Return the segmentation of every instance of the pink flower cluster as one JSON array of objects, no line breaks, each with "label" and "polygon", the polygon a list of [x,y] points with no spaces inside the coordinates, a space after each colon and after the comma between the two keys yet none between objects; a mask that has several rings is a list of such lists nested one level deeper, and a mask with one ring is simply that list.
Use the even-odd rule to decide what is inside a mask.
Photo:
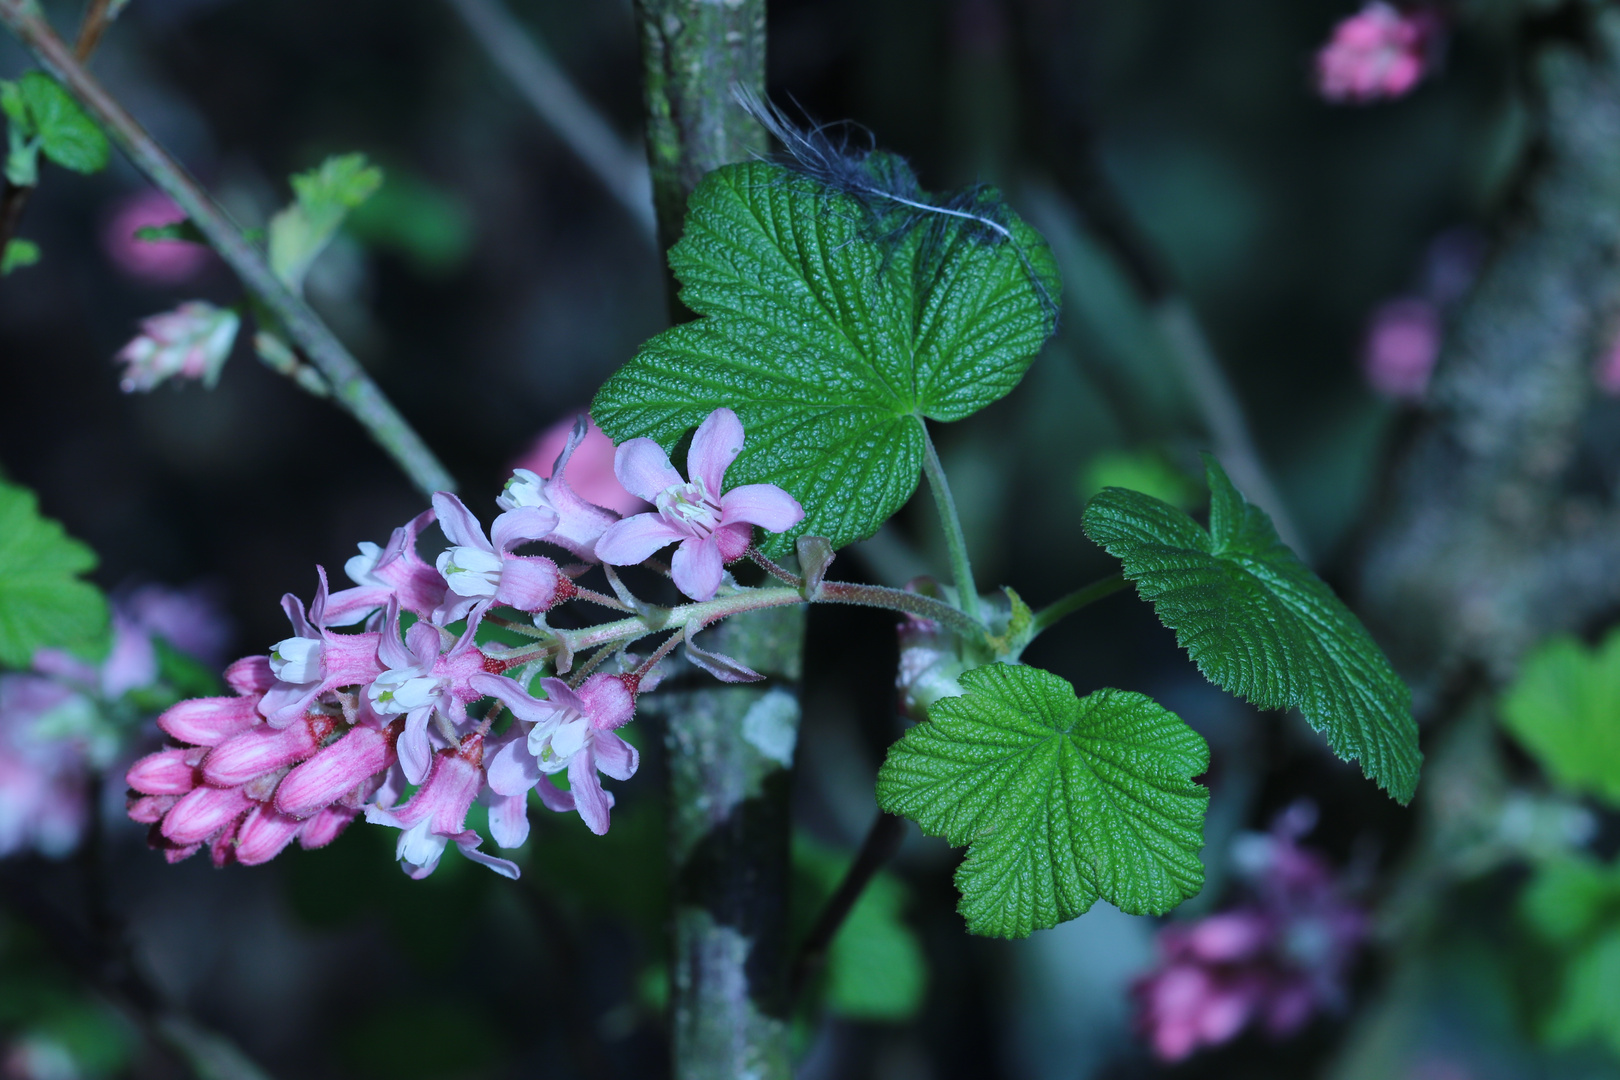
[{"label": "pink flower cluster", "polygon": [[1138,1026],[1163,1061],[1181,1061],[1199,1048],[1227,1042],[1252,1024],[1277,1039],[1298,1031],[1317,1011],[1342,1007],[1348,971],[1368,930],[1366,913],[1346,897],[1346,889],[1321,857],[1296,843],[1314,822],[1314,810],[1302,803],[1285,813],[1269,835],[1246,837],[1234,857],[1250,896],[1238,907],[1189,923],[1168,925],[1159,932],[1159,966],[1134,986]]},{"label": "pink flower cluster", "polygon": [[1437,14],[1427,9],[1404,11],[1380,0],[1373,0],[1356,13],[1338,23],[1329,42],[1316,55],[1317,88],[1322,97],[1333,102],[1361,103],[1401,98],[1415,87],[1431,65],[1431,56],[1441,29]]},{"label": "pink flower cluster", "polygon": [[[309,608],[289,593],[282,601],[293,631],[265,655],[240,659],[226,671],[233,695],[180,702],[157,719],[174,744],[143,758],[128,770],[129,815],[151,826],[151,843],[175,862],[207,847],[216,865],[264,863],[296,840],[306,848],[329,844],[356,816],[401,830],[396,857],[413,878],[431,874],[448,844],[500,873],[516,878],[515,864],[481,851],[482,837],[464,823],[474,799],[489,804],[491,837],[502,849],[520,846],[528,837],[527,796],[532,789],[552,811],[575,811],[597,835],[608,831],[613,800],[600,775],[628,781],[640,764],[636,750],[614,732],[631,720],[648,669],[616,674],[597,672],[572,685],[554,677],[539,680],[546,697],[536,698],[503,672],[520,663],[476,644],[480,624],[496,605],[539,616],[580,593],[570,576],[550,558],[516,553],[528,543],[544,540],[586,561],[570,574],[596,563],[639,564],[665,543],[678,542],[672,577],[681,589],[698,600],[712,597],[721,584],[723,562],[740,557],[752,540],[752,524],[785,529],[803,516],[797,503],[775,486],[753,485],[722,492],[723,473],[743,446],[742,427],[730,410],[720,409],[697,430],[690,457],[694,480],[684,481],[652,440],[632,440],[616,450],[614,468],[625,487],[659,509],[627,518],[582,498],[567,480],[569,462],[588,437],[584,420],[575,424],[549,478],[518,469],[497,500],[503,510],[487,532],[459,498],[440,492],[429,510],[395,531],[386,547],[365,543],[345,567],[355,587],[330,593],[324,569]],[[436,521],[449,544],[431,565],[416,553],[421,530]],[[491,729],[500,708],[513,714],[510,728],[497,736]],[[480,715],[470,707],[488,697],[498,704]],[[550,779],[565,772],[567,791]],[[364,621],[358,632],[334,631]]]}]

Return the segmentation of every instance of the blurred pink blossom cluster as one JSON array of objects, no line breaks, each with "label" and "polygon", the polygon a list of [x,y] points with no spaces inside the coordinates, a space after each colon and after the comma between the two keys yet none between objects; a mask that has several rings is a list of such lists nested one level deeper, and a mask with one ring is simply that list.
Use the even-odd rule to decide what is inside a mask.
[{"label": "blurred pink blossom cluster", "polygon": [[1172,923],[1159,930],[1159,965],[1134,985],[1138,1026],[1162,1061],[1180,1061],[1201,1048],[1225,1043],[1252,1025],[1277,1039],[1298,1031],[1316,1013],[1343,1007],[1348,972],[1368,931],[1367,915],[1321,856],[1297,844],[1314,823],[1315,810],[1307,804],[1297,804],[1282,815],[1269,834],[1244,836],[1234,848],[1234,861],[1248,897],[1234,908],[1188,923]]},{"label": "blurred pink blossom cluster", "polygon": [[1441,29],[1439,17],[1430,9],[1402,10],[1381,0],[1374,0],[1337,24],[1328,43],[1319,50],[1316,59],[1317,90],[1327,101],[1358,103],[1396,99],[1410,92],[1429,70]]},{"label": "blurred pink blossom cluster", "polygon": [[131,278],[157,285],[176,285],[194,278],[214,256],[206,245],[178,240],[143,240],[136,237],[137,230],[173,225],[186,220],[186,213],[165,194],[147,189],[124,197],[113,206],[102,234],[102,248],[114,265]]},{"label": "blurred pink blossom cluster", "polygon": [[112,764],[130,731],[120,714],[120,701],[127,693],[154,686],[160,674],[154,635],[202,659],[212,659],[230,632],[206,590],[173,590],[150,585],[116,601],[112,618],[112,643],[107,659],[96,665],[60,650],[46,649],[35,655],[32,672],[0,675],[0,858],[29,848],[49,857],[63,856],[77,846],[89,813],[88,796],[92,775]]},{"label": "blurred pink blossom cluster", "polygon": [[1485,239],[1473,229],[1459,228],[1442,233],[1426,249],[1420,283],[1415,292],[1382,302],[1368,318],[1361,356],[1362,369],[1370,386],[1381,395],[1400,401],[1420,401],[1424,398],[1443,343],[1444,322],[1447,312],[1465,296],[1472,285],[1485,254]]},{"label": "blurred pink blossom cluster", "polygon": [[125,392],[147,392],[171,378],[199,380],[209,389],[216,383],[221,369],[229,356],[240,326],[240,317],[236,312],[200,301],[189,301],[172,310],[141,320],[139,333],[114,358],[125,366],[119,387]]},{"label": "blurred pink blossom cluster", "polygon": [[[615,732],[633,719],[638,693],[652,687],[659,653],[633,671],[591,673],[588,661],[572,681],[540,678],[534,694],[525,689],[537,651],[516,660],[505,646],[480,647],[479,628],[497,607],[533,615],[538,637],[548,636],[544,613],[581,593],[572,578],[595,564],[637,564],[670,543],[679,544],[668,572],[693,599],[708,600],[721,584],[722,567],[751,544],[753,524],[785,529],[803,516],[798,504],[778,488],[752,484],[723,491],[723,474],[742,447],[742,427],[731,410],[716,410],[692,439],[690,480],[681,477],[652,440],[632,440],[615,450],[604,435],[593,441],[584,418],[573,424],[547,478],[520,467],[496,500],[502,511],[488,531],[454,494],[436,493],[432,508],[394,531],[387,546],[365,543],[344,568],[355,586],[333,593],[319,567],[319,588],[308,607],[290,593],[282,601],[293,632],[264,655],[241,658],[226,671],[233,695],[182,701],[157,719],[173,744],[136,762],[127,772],[130,817],[151,825],[150,842],[175,862],[207,847],[215,865],[264,863],[297,839],[305,848],[328,844],[357,816],[401,830],[395,856],[414,879],[430,874],[451,842],[466,856],[510,878],[519,876],[515,863],[482,851],[482,837],[465,822],[475,799],[488,806],[490,836],[501,849],[519,847],[528,837],[527,799],[531,790],[552,811],[576,812],[595,834],[607,833],[614,801],[600,777],[626,781],[638,770],[639,753]],[[603,457],[606,451],[619,482],[649,512],[625,517],[582,496],[569,481],[575,456]],[[420,532],[435,521],[449,544],[431,564],[416,553]],[[582,560],[563,568],[549,557],[517,554],[518,548],[542,540]],[[593,493],[613,497],[589,464]],[[503,709],[513,720],[499,735],[492,726]],[[568,777],[566,791],[551,781],[560,772]],[[586,593],[627,612],[624,603]],[[333,630],[364,622],[357,632]]]}]

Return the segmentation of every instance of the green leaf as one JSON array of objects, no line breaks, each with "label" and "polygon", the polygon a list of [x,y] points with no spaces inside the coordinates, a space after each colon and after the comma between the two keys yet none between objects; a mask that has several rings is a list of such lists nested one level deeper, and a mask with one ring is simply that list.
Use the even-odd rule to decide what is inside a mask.
[{"label": "green leaf", "polygon": [[925,419],[956,421],[1001,398],[1015,386],[1052,329],[1059,279],[1046,243],[986,190],[974,211],[1004,218],[1015,240],[1003,242],[971,222],[945,216],[886,239],[874,238],[866,210],[854,200],[780,166],[758,162],[725,166],[706,177],[689,200],[684,237],[669,253],[684,304],[702,317],[653,337],[598,393],[591,415],[615,441],[648,436],[669,449],[718,406],[737,411],[748,441],[726,478],[729,484],[776,483],[798,499],[807,515],[793,531],[768,538],[763,547],[774,556],[791,552],[797,535],[824,535],[836,548],[870,535],[912,495],[920,476]]},{"label": "green leaf", "polygon": [[1620,926],[1620,864],[1605,866],[1588,858],[1567,856],[1551,860],[1539,866],[1535,876],[1519,898],[1520,912],[1532,929],[1548,943],[1574,945],[1608,923]]},{"label": "green leaf", "polygon": [[969,849],[955,877],[970,932],[1017,938],[1083,914],[1099,897],[1132,914],[1163,914],[1200,890],[1204,878],[1199,854],[1208,791],[1191,780],[1209,766],[1205,741],[1171,713],[1142,694],[1106,688],[1078,700],[1070,683],[1040,669],[997,663],[963,674],[964,696],[939,699],[929,709],[929,722],[912,727],[891,749],[878,775],[878,800],[883,809],[912,818],[927,832]]},{"label": "green leaf", "polygon": [[14,270],[34,265],[40,260],[41,253],[37,244],[29,240],[17,238],[9,241],[0,257],[0,276],[7,276]]},{"label": "green leaf", "polygon": [[1205,457],[1211,497],[1210,528],[1206,531],[1183,511],[1138,492],[1109,487],[1090,501],[1084,515],[1085,534],[1121,560],[1124,571],[1209,680],[1265,709],[1297,708],[1341,759],[1359,758],[1364,772],[1404,805],[1414,795],[1422,759],[1408,690],[1358,619],[1279,539],[1265,512],[1244,501],[1213,457]]},{"label": "green leaf", "polygon": [[1620,633],[1611,633],[1596,650],[1569,636],[1550,638],[1526,659],[1515,682],[1501,700],[1502,722],[1558,785],[1575,792],[1594,795],[1620,807],[1620,687]]},{"label": "green leaf", "polygon": [[369,198],[382,183],[383,175],[379,168],[369,165],[363,153],[328,157],[318,168],[290,178],[297,200],[273,216],[268,229],[268,254],[272,269],[293,288],[301,288],[310,267],[329,243],[349,212]]},{"label": "green leaf", "polygon": [[1562,992],[1543,1029],[1545,1037],[1555,1046],[1569,1046],[1593,1038],[1602,1039],[1614,1053],[1620,1054],[1620,926],[1616,926],[1571,958],[1564,974]]},{"label": "green leaf", "polygon": [[89,547],[69,537],[57,522],[39,516],[35,496],[27,489],[0,481],[0,664],[23,668],[30,664],[35,651],[48,646],[90,651],[100,645],[107,626],[107,604],[99,589],[77,577],[95,567],[97,559]]},{"label": "green leaf", "polygon": [[135,239],[145,242],[183,242],[204,245],[208,242],[196,225],[187,218],[166,224],[153,226],[143,226],[135,230],[134,235]]},{"label": "green leaf", "polygon": [[[927,984],[927,963],[921,943],[903,918],[909,895],[904,884],[890,872],[879,872],[867,884],[828,948],[826,960],[825,999],[830,1010],[846,1018],[863,1021],[902,1022],[913,1018],[923,1005]],[[795,911],[803,910],[807,917],[816,913],[837,888],[850,864],[850,857],[797,835],[792,849],[795,874],[801,878],[794,896]]]},{"label": "green leaf", "polygon": [[42,71],[28,71],[17,82],[16,99],[4,102],[6,114],[18,123],[15,111],[20,107],[32,135],[37,138],[46,156],[56,164],[79,173],[94,173],[106,167],[109,157],[109,146],[105,135],[63,87]]}]

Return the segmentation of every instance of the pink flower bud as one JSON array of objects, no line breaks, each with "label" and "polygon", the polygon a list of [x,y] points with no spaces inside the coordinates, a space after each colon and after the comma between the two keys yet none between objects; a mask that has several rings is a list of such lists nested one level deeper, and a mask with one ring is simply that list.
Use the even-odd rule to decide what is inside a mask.
[{"label": "pink flower bud", "polygon": [[181,798],[170,811],[162,823],[162,835],[174,845],[198,844],[235,822],[253,806],[252,801],[238,788],[223,788],[203,787],[195,790]]},{"label": "pink flower bud", "polygon": [[243,821],[236,835],[235,860],[243,865],[257,865],[269,861],[288,846],[303,826],[304,822],[276,812],[268,807],[261,805],[254,808]]},{"label": "pink flower bud", "polygon": [[133,791],[148,795],[183,795],[197,786],[198,780],[196,762],[193,758],[194,748],[171,748],[147,755],[133,764],[126,774],[126,782]]},{"label": "pink flower bud", "polygon": [[1415,297],[1403,297],[1385,303],[1375,311],[1369,322],[1363,356],[1363,368],[1369,383],[1379,392],[1396,399],[1420,400],[1424,395],[1441,348],[1441,317],[1438,308],[1428,300]]},{"label": "pink flower bud", "polygon": [[162,730],[178,741],[198,746],[215,746],[234,735],[251,727],[259,721],[258,698],[243,696],[190,699],[179,702],[159,716],[157,723]]},{"label": "pink flower bud", "polygon": [[308,851],[326,846],[338,837],[358,815],[358,810],[334,806],[323,810],[307,821],[299,835],[299,845]]},{"label": "pink flower bud", "polygon": [[304,818],[321,811],[370,778],[384,771],[394,763],[397,727],[385,730],[358,726],[289,772],[276,790],[275,807],[284,814]]},{"label": "pink flower bud", "polygon": [[223,787],[244,784],[267,773],[289,766],[310,756],[319,748],[321,740],[334,730],[335,724],[330,718],[303,718],[281,729],[262,726],[235,735],[212,750],[203,763],[203,775],[209,783]]}]

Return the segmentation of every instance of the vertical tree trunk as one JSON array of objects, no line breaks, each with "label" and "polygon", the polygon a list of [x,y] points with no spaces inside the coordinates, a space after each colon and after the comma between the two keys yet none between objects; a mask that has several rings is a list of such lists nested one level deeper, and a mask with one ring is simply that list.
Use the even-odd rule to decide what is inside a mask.
[{"label": "vertical tree trunk", "polygon": [[[674,1074],[677,1080],[787,1080],[791,1073],[787,1041],[786,948],[790,844],[789,789],[799,718],[798,684],[804,627],[803,609],[779,609],[739,616],[707,632],[710,647],[735,658],[772,680],[764,684],[723,685],[693,671],[695,689],[661,694],[670,771],[670,852],[675,879],[673,919],[672,1016]],[[648,146],[661,246],[666,251],[681,235],[687,198],[706,173],[723,164],[748,159],[766,150],[765,132],[737,105],[732,88],[736,83],[764,96],[765,0],[636,0],[643,54]],[[671,292],[673,318],[690,318]]]}]

